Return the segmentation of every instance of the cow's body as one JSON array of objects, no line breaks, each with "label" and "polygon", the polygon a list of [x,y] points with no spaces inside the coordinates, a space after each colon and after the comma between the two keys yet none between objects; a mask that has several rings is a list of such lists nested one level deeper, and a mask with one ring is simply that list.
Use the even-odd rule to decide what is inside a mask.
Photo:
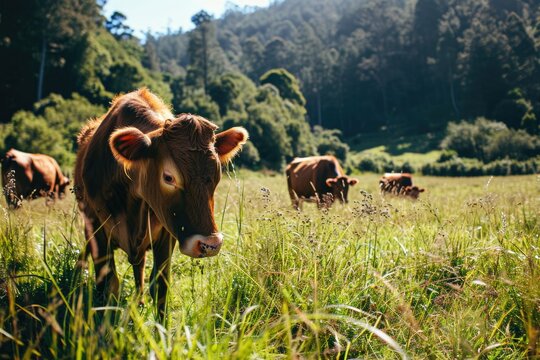
[{"label": "cow's body", "polygon": [[294,207],[298,209],[302,201],[304,200],[317,202],[319,207],[325,204],[329,205],[336,199],[343,203],[348,201],[348,191],[349,185],[355,185],[357,180],[346,176],[337,159],[333,156],[312,156],[314,157],[296,158],[286,167],[286,173],[289,193]]},{"label": "cow's body", "polygon": [[425,191],[425,189],[418,188],[417,186],[413,186],[412,179],[412,175],[408,173],[385,173],[383,177],[380,179],[379,184],[382,195],[387,193],[395,195],[401,195],[410,197],[414,199],[417,199],[420,193]]},{"label": "cow's body", "polygon": [[[53,199],[57,197],[61,197],[65,194],[65,190],[70,181],[62,172],[58,164],[55,159],[47,155],[41,154],[33,154],[11,149],[5,155],[2,161],[2,179],[7,203],[11,207],[19,207],[22,199],[30,199],[42,196],[47,196]],[[11,177],[15,183],[8,184]]]},{"label": "cow's body", "polygon": [[182,253],[195,257],[212,256],[218,254],[222,241],[222,236],[217,230],[213,215],[213,194],[221,175],[220,162],[228,161],[247,139],[245,130],[236,128],[214,135],[215,125],[200,117],[184,114],[175,118],[164,104],[145,88],[116,98],[109,112],[99,119],[90,121],[81,131],[78,139],[79,145],[75,173],[75,188],[80,210],[84,218],[88,252],[92,255],[96,271],[98,293],[117,295],[118,284],[112,250],[119,247],[128,254],[128,260],[133,266],[135,280],[138,290],[142,292],[146,251],[152,248],[154,255],[154,264],[151,280],[151,295],[156,296],[161,312],[164,308],[171,254],[178,239]]}]

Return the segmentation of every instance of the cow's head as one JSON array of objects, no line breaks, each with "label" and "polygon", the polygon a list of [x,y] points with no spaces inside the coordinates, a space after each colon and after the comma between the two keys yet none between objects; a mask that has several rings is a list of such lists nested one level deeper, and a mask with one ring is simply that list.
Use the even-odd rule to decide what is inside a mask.
[{"label": "cow's head", "polygon": [[178,118],[166,122],[162,128],[146,134],[134,127],[119,128],[110,136],[109,144],[118,162],[122,164],[133,181],[132,191],[149,205],[162,225],[175,237],[179,240],[181,252],[192,257],[214,256],[219,252],[224,235],[219,233],[214,219],[214,192],[221,178],[221,165],[230,160],[247,140],[248,136],[246,129],[238,127],[216,134],[214,132],[217,128],[213,123],[201,117],[183,113]]},{"label": "cow's head", "polygon": [[420,193],[425,191],[425,189],[424,188],[420,188],[417,186],[407,186],[404,190],[405,195],[410,197],[414,199],[418,199]]},{"label": "cow's head", "polygon": [[347,176],[338,176],[340,177],[326,179],[326,184],[331,190],[334,199],[338,199],[342,203],[348,203],[348,196],[349,186],[353,186],[357,184],[358,180],[354,178],[351,178]]}]

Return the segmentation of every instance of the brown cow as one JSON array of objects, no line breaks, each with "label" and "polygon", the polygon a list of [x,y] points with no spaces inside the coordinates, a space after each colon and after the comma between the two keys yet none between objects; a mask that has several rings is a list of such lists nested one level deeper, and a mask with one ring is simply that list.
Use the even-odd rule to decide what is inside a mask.
[{"label": "brown cow", "polygon": [[20,151],[11,148],[5,155],[2,161],[2,181],[4,189],[4,194],[9,207],[19,208],[23,199],[31,199],[43,196],[47,196],[53,199],[64,196],[66,187],[71,183],[68,177],[64,176],[58,164],[55,159],[47,155],[41,154],[33,154]]},{"label": "brown cow", "polygon": [[162,315],[165,306],[171,257],[175,242],[179,242],[181,253],[196,258],[214,256],[219,252],[224,236],[219,233],[214,218],[214,192],[221,178],[221,165],[230,160],[247,140],[249,134],[242,128],[233,128],[218,134],[213,133],[217,128],[213,123],[199,116],[184,114],[174,117],[161,100],[144,88],[115,98],[108,112],[99,119],[89,121],[81,131],[78,138],[79,147],[75,172],[75,187],[80,209],[84,218],[87,249],[93,259],[96,276],[97,290],[103,300],[105,295],[118,295],[118,279],[116,274],[113,250],[119,247],[128,254],[128,260],[132,264],[137,290],[142,293],[147,249],[152,249],[154,258],[150,292]]},{"label": "brown cow", "polygon": [[346,176],[337,159],[333,156],[312,156],[314,157],[296,158],[286,167],[286,173],[289,193],[294,207],[299,210],[302,200],[315,201],[319,207],[326,205],[331,205],[336,198],[342,203],[347,203],[349,186],[354,186],[359,180]]},{"label": "brown cow", "polygon": [[385,173],[383,177],[380,179],[379,184],[382,194],[388,193],[396,195],[402,195],[417,199],[420,193],[425,191],[425,189],[418,188],[417,186],[413,186],[412,181],[412,175],[408,173]]}]

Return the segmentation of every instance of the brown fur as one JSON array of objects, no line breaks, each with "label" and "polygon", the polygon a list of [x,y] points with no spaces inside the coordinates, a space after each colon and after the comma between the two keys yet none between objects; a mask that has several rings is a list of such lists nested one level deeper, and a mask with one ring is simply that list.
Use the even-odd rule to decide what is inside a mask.
[{"label": "brown fur", "polygon": [[425,189],[418,188],[417,186],[413,186],[412,179],[412,175],[408,173],[387,173],[380,179],[379,184],[382,194],[390,193],[389,194],[408,196],[412,198],[417,199],[420,193],[425,191]]},{"label": "brown fur", "polygon": [[3,189],[8,205],[15,208],[20,207],[22,199],[30,199],[47,196],[53,199],[64,196],[66,187],[69,185],[70,181],[62,172],[58,164],[55,159],[47,155],[41,154],[33,154],[11,149],[5,155],[2,161],[2,180],[4,188],[8,181],[8,174],[12,171],[14,171],[15,180],[14,189]]},{"label": "brown fur", "polygon": [[[88,243],[88,251],[92,256],[96,270],[98,290],[99,294],[117,294],[118,282],[112,250],[119,247],[127,253],[129,262],[133,265],[136,285],[142,292],[146,251],[152,247],[154,254],[154,268],[151,279],[151,294],[155,296],[161,311],[163,311],[171,256],[176,240],[180,242],[181,251],[192,256],[213,256],[219,251],[220,239],[214,219],[213,194],[221,176],[220,158],[229,156],[231,152],[236,152],[247,139],[247,133],[242,129],[234,129],[215,135],[216,125],[197,115],[184,114],[174,117],[167,106],[145,88],[115,98],[107,114],[97,120],[90,120],[82,129],[78,139],[79,144],[75,172],[76,194],[85,223],[85,232]],[[186,239],[198,237],[203,238],[196,247],[191,248]],[[219,141],[235,145],[229,149],[219,145]]]},{"label": "brown fur", "polygon": [[289,193],[294,207],[298,209],[302,200],[308,200],[317,202],[318,206],[326,204],[330,206],[336,198],[341,202],[348,202],[348,194],[349,186],[357,184],[357,179],[346,176],[338,160],[333,156],[312,156],[314,157],[296,158],[286,167],[286,173]]}]

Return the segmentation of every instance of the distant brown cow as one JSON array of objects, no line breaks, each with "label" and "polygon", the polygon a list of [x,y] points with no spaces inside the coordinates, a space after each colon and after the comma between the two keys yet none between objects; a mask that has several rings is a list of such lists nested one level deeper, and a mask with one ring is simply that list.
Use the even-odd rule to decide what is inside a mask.
[{"label": "distant brown cow", "polygon": [[287,166],[286,173],[289,193],[294,207],[299,210],[302,200],[313,201],[317,202],[319,208],[325,204],[331,205],[336,198],[342,203],[348,203],[348,194],[349,186],[354,186],[359,180],[346,176],[337,159],[333,156],[312,156],[314,157],[296,158]]},{"label": "distant brown cow", "polygon": [[412,180],[412,175],[408,173],[387,173],[380,179],[379,183],[382,194],[388,193],[396,195],[402,195],[417,199],[420,193],[426,190],[413,185]]},{"label": "distant brown cow", "polygon": [[[51,156],[40,154],[33,154],[20,151],[11,148],[5,155],[2,161],[2,181],[4,189],[4,193],[8,206],[16,208],[20,207],[22,199],[30,199],[42,196],[47,196],[53,199],[57,197],[63,197],[66,188],[70,182],[69,178],[64,176],[57,162]],[[8,184],[10,178],[12,183]]]},{"label": "distant brown cow", "polygon": [[152,249],[154,257],[150,291],[162,315],[166,297],[171,255],[177,240],[183,254],[196,258],[214,256],[219,252],[224,236],[219,233],[214,218],[214,192],[221,178],[221,165],[230,160],[247,140],[248,134],[243,128],[233,128],[215,135],[216,125],[199,116],[184,114],[175,117],[160,99],[144,88],[115,98],[108,113],[98,120],[90,120],[78,136],[79,150],[77,156],[75,175],[76,194],[84,220],[88,251],[93,258],[98,293],[102,295],[117,295],[119,285],[116,273],[113,249],[120,248],[128,254],[128,260],[132,264],[137,291],[142,292],[146,257],[146,251]]}]

